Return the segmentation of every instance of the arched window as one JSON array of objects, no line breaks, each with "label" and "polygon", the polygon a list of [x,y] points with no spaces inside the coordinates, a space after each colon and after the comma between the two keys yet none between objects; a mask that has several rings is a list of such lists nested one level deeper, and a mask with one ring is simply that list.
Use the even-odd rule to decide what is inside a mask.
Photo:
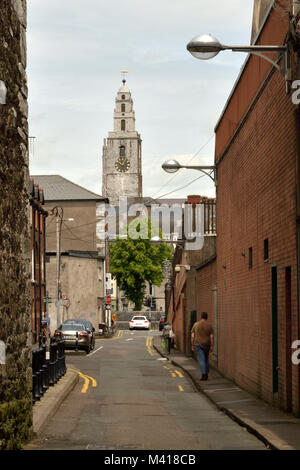
[{"label": "arched window", "polygon": [[123,118],[121,121],[121,131],[125,131],[125,121]]},{"label": "arched window", "polygon": [[125,146],[123,145],[121,146],[120,147],[120,156],[125,156]]},{"label": "arched window", "polygon": [[125,105],[123,102],[121,105],[121,112],[125,112]]},{"label": "arched window", "polygon": [[122,99],[125,99],[125,95],[122,95]]}]

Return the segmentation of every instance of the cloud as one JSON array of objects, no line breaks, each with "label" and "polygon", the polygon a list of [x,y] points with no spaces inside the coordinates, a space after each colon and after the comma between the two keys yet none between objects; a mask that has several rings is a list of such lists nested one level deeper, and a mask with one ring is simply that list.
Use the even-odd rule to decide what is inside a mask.
[{"label": "cloud", "polygon": [[[31,0],[28,4],[28,38],[29,122],[31,136],[36,136],[35,152],[29,161],[33,174],[51,173],[60,174],[98,193],[101,189],[101,161],[103,140],[113,126],[114,100],[121,81],[120,69],[130,69],[127,82],[132,94],[136,116],[136,126],[143,140],[144,193],[150,195],[156,192],[176,189],[198,176],[195,172],[184,171],[169,183],[170,177],[161,168],[162,162],[175,154],[183,161],[193,155],[214,134],[214,128],[246,56],[226,52],[207,62],[196,61],[186,50],[186,44],[192,37],[204,32],[211,32],[224,43],[249,43],[253,1],[231,0],[225,2],[201,0],[126,0],[110,0],[53,0],[46,2]],[[211,193],[214,188],[206,177],[186,188],[174,193],[174,197],[187,191]],[[213,160],[214,151],[213,142],[194,160],[200,162]]]}]

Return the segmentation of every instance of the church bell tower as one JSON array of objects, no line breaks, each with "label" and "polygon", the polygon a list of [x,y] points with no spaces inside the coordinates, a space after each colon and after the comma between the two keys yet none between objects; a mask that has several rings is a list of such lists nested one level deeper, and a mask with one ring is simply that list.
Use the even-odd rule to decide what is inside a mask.
[{"label": "church bell tower", "polygon": [[126,84],[126,80],[124,79],[120,88],[119,88],[115,102],[114,117],[114,130],[108,133],[107,139],[104,139],[102,163],[103,181],[102,192],[103,196],[108,197],[111,205],[118,205],[120,195],[130,198],[135,197],[142,197],[142,175],[141,138],[135,127],[135,113],[133,109],[133,103],[130,91]]}]

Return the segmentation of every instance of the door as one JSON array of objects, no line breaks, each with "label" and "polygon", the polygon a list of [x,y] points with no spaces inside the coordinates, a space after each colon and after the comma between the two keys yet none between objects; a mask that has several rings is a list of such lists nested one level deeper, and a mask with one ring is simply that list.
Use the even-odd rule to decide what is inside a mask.
[{"label": "door", "polygon": [[291,356],[292,334],[292,312],[291,289],[291,267],[287,267],[285,270],[285,299],[286,321],[286,382],[286,410],[290,412],[292,409],[292,365]]},{"label": "door", "polygon": [[278,393],[278,303],[277,280],[277,268],[275,265],[272,269],[272,275],[271,273],[272,281],[272,361],[273,383],[273,393]]}]

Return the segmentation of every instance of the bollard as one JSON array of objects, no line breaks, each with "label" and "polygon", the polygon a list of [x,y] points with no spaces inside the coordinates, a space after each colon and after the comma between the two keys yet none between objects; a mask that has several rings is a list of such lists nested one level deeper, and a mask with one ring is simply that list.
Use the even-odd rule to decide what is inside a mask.
[{"label": "bollard", "polygon": [[38,350],[33,350],[32,355],[32,362],[33,382],[33,387],[32,391],[33,397],[33,403],[34,403],[41,398],[40,386],[40,382],[41,376],[40,378],[39,363],[39,350],[37,349]]},{"label": "bollard", "polygon": [[42,377],[42,384],[43,394],[48,388],[48,366],[46,360],[46,345],[43,345],[41,348],[41,359]]},{"label": "bollard", "polygon": [[55,384],[55,349],[54,340],[55,339],[51,338],[50,347],[50,353],[49,370],[50,368],[49,375],[49,385],[52,386]]}]

